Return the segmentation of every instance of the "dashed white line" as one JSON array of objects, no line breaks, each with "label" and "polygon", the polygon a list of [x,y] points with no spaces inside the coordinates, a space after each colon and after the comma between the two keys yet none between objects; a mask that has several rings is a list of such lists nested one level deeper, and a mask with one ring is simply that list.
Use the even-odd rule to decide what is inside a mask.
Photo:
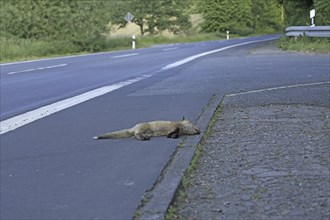
[{"label": "dashed white line", "polygon": [[0,66],[4,66],[20,64],[30,63],[37,62],[47,61],[52,60],[56,60],[72,58],[83,57],[88,56],[92,56],[106,54],[110,54],[114,52],[101,52],[97,53],[83,54],[67,56],[62,57],[46,58],[39,59],[33,60],[24,61],[20,61],[8,63],[0,63]]},{"label": "dashed white line", "polygon": [[167,51],[174,50],[178,49],[180,47],[170,47],[172,48],[167,48],[163,49],[163,51]]},{"label": "dashed white line", "polygon": [[7,73],[9,75],[20,73],[22,73],[34,71],[39,70],[49,69],[61,67],[68,65],[66,64],[60,64],[58,65],[50,66],[42,67],[31,69],[22,70],[18,71],[15,71]]},{"label": "dashed white line", "polygon": [[110,57],[112,59],[121,58],[133,56],[139,55],[139,53],[130,53],[132,54],[127,54],[121,55]]},{"label": "dashed white line", "polygon": [[68,64],[60,64],[58,65],[50,66],[44,67],[47,69],[59,67],[65,66]]},{"label": "dashed white line", "polygon": [[19,73],[29,72],[37,70],[35,69],[28,69],[24,70],[11,72],[8,73],[9,75]]},{"label": "dashed white line", "polygon": [[0,122],[0,135],[16,129],[20,127],[28,124],[37,120],[48,116],[55,113],[71,107],[87,101],[89,100],[108,93],[123,87],[129,85],[147,78],[151,77],[153,75],[145,75],[138,77],[111,85],[102,87],[82,94],[77,96],[60,101],[54,103],[49,105],[45,106],[39,108],[8,119]]}]

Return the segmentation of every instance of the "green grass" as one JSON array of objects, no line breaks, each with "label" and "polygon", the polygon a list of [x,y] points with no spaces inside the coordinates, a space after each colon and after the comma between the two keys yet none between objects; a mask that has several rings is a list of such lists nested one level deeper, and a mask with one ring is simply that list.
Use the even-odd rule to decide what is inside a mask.
[{"label": "green grass", "polygon": [[76,42],[68,40],[64,40],[48,41],[42,40],[24,39],[13,37],[12,36],[8,37],[2,36],[4,37],[0,37],[0,63],[6,62],[28,60],[40,58],[61,56],[68,55],[86,53],[116,50],[125,49],[130,48],[131,43],[130,39],[125,38],[103,39],[99,39],[91,41],[81,42]]},{"label": "green grass", "polygon": [[296,38],[282,37],[277,43],[278,47],[284,50],[298,51],[302,52],[313,53],[330,53],[330,38],[318,38],[300,37]]},{"label": "green grass", "polygon": [[[28,60],[40,58],[61,56],[84,53],[99,52],[129,49],[131,48],[132,42],[130,38],[102,38],[94,40],[90,40],[85,42],[75,42],[68,40],[47,41],[16,38],[15,36],[4,35],[0,37],[0,63],[15,61]],[[152,36],[138,37],[136,40],[136,48],[142,48],[149,47],[156,44],[165,44],[189,42],[216,40],[222,39],[226,36],[219,34],[196,34],[192,35],[186,36],[183,35],[171,37],[157,36]]]},{"label": "green grass", "polygon": [[52,56],[58,54],[68,54],[73,53],[78,51],[76,47],[71,43],[67,41],[55,41],[51,42],[31,40],[27,39],[4,38],[0,38],[0,62],[11,61],[23,60],[27,60],[36,58]]},{"label": "green grass", "polygon": [[148,47],[153,45],[162,44],[183,43],[198,42],[203,41],[218,40],[223,39],[225,38],[225,34],[210,33],[200,33],[202,34],[185,35],[181,35],[169,37],[161,36],[149,36],[141,37],[137,39],[137,46],[140,47]]},{"label": "green grass", "polygon": [[[106,38],[102,38],[94,40],[78,41],[77,42],[66,40],[47,41],[27,39],[21,39],[11,35],[3,34],[0,38],[0,63],[7,62],[36,59],[40,58],[61,56],[86,53],[110,51],[130,49],[132,44],[131,38],[127,37]],[[172,36],[152,36],[136,37],[136,48],[144,48],[159,44],[163,44],[184,43],[205,41],[225,39],[225,33],[191,33],[191,34]],[[279,40],[277,44],[281,49],[305,52],[320,53],[330,53],[330,38],[309,38],[307,37],[291,38],[284,37]],[[238,37],[231,34],[230,38]]]}]

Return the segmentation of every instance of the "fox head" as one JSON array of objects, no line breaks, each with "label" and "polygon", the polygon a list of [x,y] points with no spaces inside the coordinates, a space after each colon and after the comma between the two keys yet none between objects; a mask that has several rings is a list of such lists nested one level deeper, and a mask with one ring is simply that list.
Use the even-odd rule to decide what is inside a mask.
[{"label": "fox head", "polygon": [[201,132],[195,125],[188,120],[186,120],[183,116],[183,119],[181,123],[183,124],[183,129],[185,134],[190,135],[200,134]]}]

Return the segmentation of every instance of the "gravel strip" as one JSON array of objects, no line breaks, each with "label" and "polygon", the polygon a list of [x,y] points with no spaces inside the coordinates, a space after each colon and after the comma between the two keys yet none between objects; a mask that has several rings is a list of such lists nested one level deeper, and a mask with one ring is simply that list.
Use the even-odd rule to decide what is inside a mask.
[{"label": "gravel strip", "polygon": [[[255,94],[232,96],[224,98],[222,111],[212,129],[211,134],[202,146],[203,152],[196,170],[191,175],[191,186],[184,190],[185,198],[176,208],[176,212],[174,216],[178,219],[304,219],[330,219],[330,151],[329,100],[322,104],[309,103],[308,101],[300,102],[285,100],[285,91],[267,91]],[[305,90],[300,92],[299,96],[310,93],[307,88],[297,90]],[[329,94],[329,86],[321,88],[324,94]],[[296,91],[286,91],[293,95]],[[274,97],[281,101],[274,102]],[[245,103],[240,101],[249,99]]]}]

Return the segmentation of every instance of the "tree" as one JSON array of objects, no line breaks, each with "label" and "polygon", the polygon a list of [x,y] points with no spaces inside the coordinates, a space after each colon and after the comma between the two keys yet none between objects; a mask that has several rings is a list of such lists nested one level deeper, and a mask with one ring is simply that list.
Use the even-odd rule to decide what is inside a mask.
[{"label": "tree", "polygon": [[252,26],[252,13],[251,8],[252,4],[252,0],[241,1],[239,0],[201,0],[199,4],[199,8],[205,20],[204,24],[202,25],[202,29],[207,32],[225,32],[226,30],[230,30],[236,32],[242,29],[246,29]]},{"label": "tree", "polygon": [[253,25],[255,30],[261,30],[268,31],[266,30],[272,31],[276,31],[280,30],[283,26],[282,16],[281,11],[281,7],[277,0],[253,0],[252,11],[254,16],[254,20]]},{"label": "tree", "polygon": [[310,22],[309,17],[309,10],[312,9],[313,5],[313,0],[278,0],[279,4],[283,7],[284,12],[283,14],[284,20],[284,24],[285,26],[304,25],[309,25]]},{"label": "tree", "polygon": [[122,27],[125,27],[127,23],[123,18],[128,11],[134,15],[132,22],[138,25],[140,28],[141,35],[148,33],[153,35],[163,31],[168,30],[176,34],[180,30],[184,30],[190,27],[189,17],[186,12],[188,3],[188,1],[176,0],[137,0],[119,1],[117,0],[117,12],[112,21],[114,24],[118,24]]},{"label": "tree", "polygon": [[316,22],[315,20],[316,25],[330,25],[330,1],[328,0],[314,0],[314,5],[316,12]]},{"label": "tree", "polygon": [[18,37],[23,38],[49,40],[69,39],[78,43],[79,44],[83,44],[83,42],[100,37],[104,33],[106,26],[110,19],[109,11],[109,7],[112,1],[100,0],[94,0],[84,1],[76,0],[72,1],[68,0],[23,0],[1,0],[0,15],[1,22],[0,25],[0,30]]}]

